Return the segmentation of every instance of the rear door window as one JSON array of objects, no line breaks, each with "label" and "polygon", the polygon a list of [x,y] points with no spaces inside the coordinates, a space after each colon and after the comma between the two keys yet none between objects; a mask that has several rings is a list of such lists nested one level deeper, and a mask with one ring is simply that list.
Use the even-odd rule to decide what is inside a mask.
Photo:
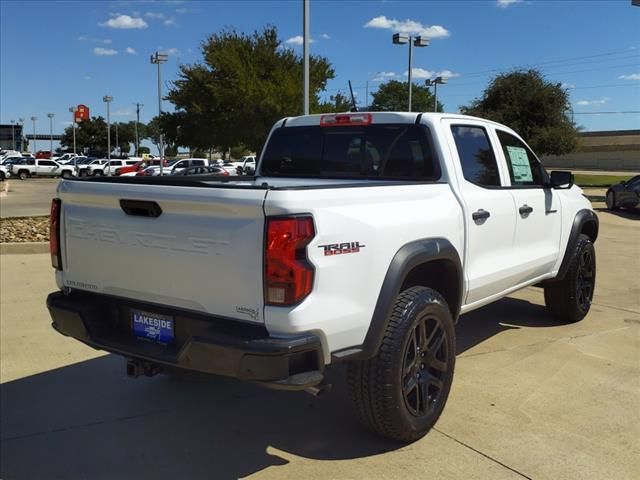
[{"label": "rear door window", "polygon": [[383,125],[324,127],[291,127],[281,128],[274,131],[266,147],[261,166],[261,174],[272,176],[295,176],[341,178],[376,178],[418,180],[437,180],[440,176],[439,165],[433,153],[431,137],[428,129],[424,126],[412,124],[385,124]]},{"label": "rear door window", "polygon": [[468,181],[480,186],[491,187],[500,186],[499,170],[494,152],[491,146],[487,132],[483,127],[471,125],[453,125],[451,128],[461,164],[464,178]]}]

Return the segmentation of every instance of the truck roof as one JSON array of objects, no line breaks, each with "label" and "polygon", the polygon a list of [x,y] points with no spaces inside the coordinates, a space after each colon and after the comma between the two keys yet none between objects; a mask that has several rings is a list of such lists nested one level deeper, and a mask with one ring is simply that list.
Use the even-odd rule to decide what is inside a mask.
[{"label": "truck roof", "polygon": [[381,112],[377,111],[371,112],[357,112],[345,112],[307,115],[285,118],[276,123],[275,127],[315,126],[320,124],[320,118],[335,115],[363,115],[367,114],[371,115],[371,124],[377,124],[392,123],[399,124],[405,123],[408,124],[415,123],[418,116],[420,115],[422,120],[427,120],[429,124],[443,117],[464,120],[474,120],[492,123],[498,125],[497,123],[490,120],[472,116],[452,113],[416,112]]}]

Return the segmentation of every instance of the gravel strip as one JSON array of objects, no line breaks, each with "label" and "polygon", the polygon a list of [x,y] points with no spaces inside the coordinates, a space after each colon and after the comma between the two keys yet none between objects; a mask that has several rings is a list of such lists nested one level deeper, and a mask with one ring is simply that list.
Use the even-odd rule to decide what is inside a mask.
[{"label": "gravel strip", "polygon": [[22,217],[6,218],[0,219],[0,243],[44,242],[48,242],[49,238],[49,216],[41,216],[39,217]]}]

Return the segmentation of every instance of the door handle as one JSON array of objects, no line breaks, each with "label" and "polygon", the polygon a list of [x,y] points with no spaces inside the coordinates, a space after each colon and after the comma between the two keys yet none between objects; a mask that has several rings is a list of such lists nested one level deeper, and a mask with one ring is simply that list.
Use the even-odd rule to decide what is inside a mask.
[{"label": "door handle", "polygon": [[490,212],[482,209],[480,209],[475,212],[473,212],[472,217],[474,221],[482,220],[486,219],[490,217]]},{"label": "door handle", "polygon": [[522,215],[527,215],[533,212],[533,208],[529,206],[526,204],[525,204],[519,208],[519,213]]}]

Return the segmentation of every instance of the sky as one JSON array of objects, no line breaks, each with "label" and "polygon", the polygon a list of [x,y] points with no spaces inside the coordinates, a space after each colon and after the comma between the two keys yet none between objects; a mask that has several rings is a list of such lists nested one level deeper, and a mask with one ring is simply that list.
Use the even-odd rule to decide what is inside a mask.
[{"label": "sky", "polygon": [[[381,81],[392,79],[406,80],[408,65],[408,46],[391,44],[393,32],[418,34],[431,38],[429,47],[414,49],[413,78],[417,85],[439,74],[449,77],[449,83],[438,88],[438,99],[444,103],[445,111],[453,112],[480,96],[494,75],[516,68],[538,67],[550,81],[561,83],[569,89],[575,121],[586,131],[640,129],[640,7],[633,7],[630,0],[580,1],[528,0],[416,1],[347,1],[311,0],[311,54],[325,56],[335,68],[336,76],[327,86],[326,97],[340,91],[348,94],[348,80],[352,81],[359,106],[365,106]],[[229,28],[248,33],[270,24],[277,27],[283,46],[302,53],[302,0],[280,1],[0,1],[0,123],[24,118],[27,132],[32,132],[31,116],[37,116],[37,133],[49,133],[48,112],[55,113],[53,131],[58,134],[71,123],[70,105],[87,104],[93,115],[107,116],[102,96],[112,95],[111,119],[124,122],[135,119],[135,102],[142,103],[141,121],[146,122],[158,113],[156,66],[149,63],[150,54],[158,50],[169,54],[169,61],[161,67],[164,92],[176,78],[179,65],[201,62],[201,44],[210,34]],[[164,101],[163,108],[171,111],[171,103]]]}]

